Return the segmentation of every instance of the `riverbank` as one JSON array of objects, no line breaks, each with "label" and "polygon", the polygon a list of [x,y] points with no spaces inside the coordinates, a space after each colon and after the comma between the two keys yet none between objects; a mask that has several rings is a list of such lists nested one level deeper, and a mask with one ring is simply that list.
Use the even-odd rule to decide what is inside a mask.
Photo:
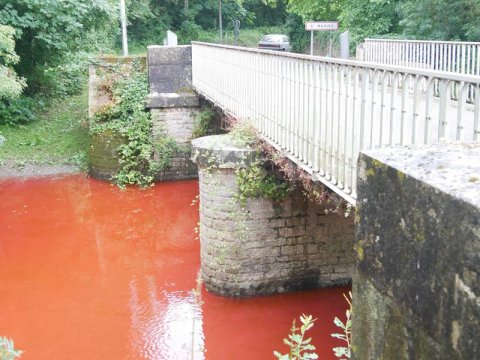
[{"label": "riverbank", "polygon": [[19,164],[11,160],[6,160],[0,167],[0,179],[9,178],[16,178],[39,177],[55,175],[66,174],[72,174],[82,172],[82,168],[74,165],[57,165],[41,164],[27,163]]},{"label": "riverbank", "polygon": [[56,100],[52,100],[43,110],[37,112],[35,121],[22,125],[14,126],[0,125],[0,177],[7,177],[40,176],[77,172],[86,169],[87,157],[86,155],[89,143],[87,121],[87,94],[86,90],[79,94]]}]

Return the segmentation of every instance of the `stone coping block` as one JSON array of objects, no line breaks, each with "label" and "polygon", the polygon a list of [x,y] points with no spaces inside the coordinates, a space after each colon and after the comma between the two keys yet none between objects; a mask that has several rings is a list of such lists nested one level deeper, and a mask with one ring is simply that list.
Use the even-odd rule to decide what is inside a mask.
[{"label": "stone coping block", "polygon": [[152,45],[147,47],[148,61],[149,65],[163,65],[180,64],[191,65],[192,59],[191,45],[170,46]]},{"label": "stone coping block", "polygon": [[224,134],[222,135],[215,135],[203,137],[192,140],[192,161],[198,164],[199,167],[214,167],[222,169],[235,169],[241,166],[247,166],[260,156],[258,150],[241,144],[237,141],[229,134]]},{"label": "stone coping block", "polygon": [[426,146],[398,147],[366,151],[360,155],[359,162],[357,211],[358,219],[356,246],[357,262],[353,285],[353,359],[480,359],[480,239],[480,144],[439,144]]},{"label": "stone coping block", "polygon": [[187,93],[192,91],[192,61],[191,46],[150,46],[147,48],[148,66],[148,71],[150,90],[151,93]]},{"label": "stone coping block", "polygon": [[[413,177],[457,198],[470,203],[475,206],[480,207],[480,144],[468,143],[470,144],[442,144],[421,146],[395,147],[378,150],[365,151],[364,154],[388,166],[396,169],[409,176]],[[358,176],[365,178],[365,170],[363,166]]]},{"label": "stone coping block", "polygon": [[160,108],[183,107],[200,107],[199,98],[196,94],[192,92],[193,93],[150,93],[147,97],[147,101],[146,108]]}]

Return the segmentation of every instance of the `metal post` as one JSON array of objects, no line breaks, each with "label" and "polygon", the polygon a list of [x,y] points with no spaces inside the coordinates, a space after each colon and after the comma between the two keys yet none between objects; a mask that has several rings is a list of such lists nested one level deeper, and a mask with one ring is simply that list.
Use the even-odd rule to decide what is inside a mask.
[{"label": "metal post", "polygon": [[233,20],[234,34],[234,45],[237,46],[238,44],[238,40],[240,32],[240,21],[238,19],[234,19],[236,20]]},{"label": "metal post", "polygon": [[223,33],[222,18],[222,2],[223,1],[219,0],[219,30],[220,38],[222,41],[223,37]]},{"label": "metal post", "polygon": [[329,57],[333,57],[332,39],[333,35],[333,31],[330,31],[329,34]]},{"label": "metal post", "polygon": [[314,32],[312,31],[310,31],[311,35],[310,44],[310,55],[313,55],[313,50],[314,36]]},{"label": "metal post", "polygon": [[120,0],[120,18],[121,22],[122,38],[122,46],[123,56],[128,56],[128,49],[127,28],[127,21],[126,17],[125,0]]}]

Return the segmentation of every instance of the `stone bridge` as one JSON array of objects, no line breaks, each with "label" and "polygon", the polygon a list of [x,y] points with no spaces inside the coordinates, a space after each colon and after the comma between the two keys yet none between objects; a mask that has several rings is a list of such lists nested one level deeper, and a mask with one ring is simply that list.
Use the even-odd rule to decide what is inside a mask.
[{"label": "stone bridge", "polygon": [[255,156],[248,147],[238,145],[228,135],[212,136],[193,141],[193,156],[199,168],[200,190],[200,229],[202,273],[208,290],[227,296],[247,296],[344,284],[354,278],[353,356],[358,359],[459,359],[480,357],[480,347],[476,339],[480,338],[480,191],[480,77],[436,70],[313,57],[194,42],[192,47],[148,47],[148,57],[151,93],[147,102],[154,114],[156,132],[164,132],[182,142],[189,142],[195,116],[200,110],[199,95],[232,116],[251,123],[265,140],[320,182],[357,207],[356,238],[353,218],[332,214],[323,205],[311,202],[294,193],[282,201],[249,198],[245,204],[238,203],[238,168],[248,168]]}]

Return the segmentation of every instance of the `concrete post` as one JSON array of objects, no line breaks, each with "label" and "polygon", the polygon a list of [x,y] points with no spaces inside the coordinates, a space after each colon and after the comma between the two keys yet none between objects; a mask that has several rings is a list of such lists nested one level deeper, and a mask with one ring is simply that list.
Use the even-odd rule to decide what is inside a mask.
[{"label": "concrete post", "polygon": [[345,59],[349,59],[350,55],[350,34],[348,30],[347,30],[340,35],[340,58]]}]

